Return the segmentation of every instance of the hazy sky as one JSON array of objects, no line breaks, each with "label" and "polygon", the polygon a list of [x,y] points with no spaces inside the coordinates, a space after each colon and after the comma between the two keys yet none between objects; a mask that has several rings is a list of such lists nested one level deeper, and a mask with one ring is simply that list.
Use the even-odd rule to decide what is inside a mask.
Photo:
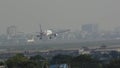
[{"label": "hazy sky", "polygon": [[39,30],[39,28],[38,24],[42,24],[44,29],[51,28],[60,28],[80,29],[80,25],[87,23],[96,23],[100,24],[101,28],[105,28],[108,29],[116,26],[120,26],[120,0],[0,0],[0,31],[1,33],[5,32],[6,28],[11,25],[16,25],[20,31],[33,32],[35,32]]}]

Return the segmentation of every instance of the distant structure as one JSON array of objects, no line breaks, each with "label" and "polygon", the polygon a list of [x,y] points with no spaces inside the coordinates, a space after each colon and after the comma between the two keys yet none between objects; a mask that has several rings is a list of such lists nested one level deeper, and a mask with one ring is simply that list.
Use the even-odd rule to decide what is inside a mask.
[{"label": "distant structure", "polygon": [[81,29],[83,30],[81,31],[84,31],[88,33],[89,33],[93,32],[91,33],[96,32],[98,31],[98,25],[96,24],[84,24],[86,25],[82,25]]},{"label": "distant structure", "polygon": [[85,24],[81,26],[81,28],[82,34],[84,38],[87,37],[87,38],[90,37],[95,37],[98,33],[99,29],[98,31],[98,24]]},{"label": "distant structure", "polygon": [[7,38],[10,39],[15,36],[16,36],[17,29],[16,31],[17,27],[12,25],[13,26],[9,26],[6,31],[7,35]]}]

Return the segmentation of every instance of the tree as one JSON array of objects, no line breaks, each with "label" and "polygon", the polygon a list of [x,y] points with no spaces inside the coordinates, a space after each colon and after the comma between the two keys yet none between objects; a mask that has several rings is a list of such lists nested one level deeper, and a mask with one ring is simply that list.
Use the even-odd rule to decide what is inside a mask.
[{"label": "tree", "polygon": [[31,61],[26,57],[22,54],[18,54],[10,58],[6,61],[7,65],[8,68],[37,68],[36,65],[38,64],[35,62]]},{"label": "tree", "polygon": [[4,65],[4,62],[0,62],[0,66]]},{"label": "tree", "polygon": [[59,54],[59,55],[54,56],[51,61],[51,64],[56,64],[57,62],[57,64],[70,63],[71,59],[72,61],[72,56],[68,55],[63,55]]},{"label": "tree", "polygon": [[120,59],[113,59],[115,60],[111,60],[107,67],[108,68],[120,68]]},{"label": "tree", "polygon": [[69,68],[71,67],[70,63],[71,65],[71,61],[73,57],[69,55],[65,55],[59,54],[55,56],[51,59],[50,63],[53,64],[57,64],[57,65],[62,64],[66,64],[70,67]]},{"label": "tree", "polygon": [[99,62],[99,61],[96,60],[90,57],[92,56],[88,55],[80,55],[78,56],[73,58],[71,62],[71,67],[74,68],[102,68],[102,66]]},{"label": "tree", "polygon": [[37,55],[35,56],[30,57],[30,60],[39,61],[44,61],[46,59],[42,57],[43,56]]},{"label": "tree", "polygon": [[34,56],[30,57],[30,60],[36,62],[38,64],[36,66],[39,68],[39,67],[43,68],[47,68],[49,64],[47,60],[43,57],[39,55]]},{"label": "tree", "polygon": [[28,58],[26,57],[22,54],[18,54],[10,58],[6,61],[8,68],[14,68],[21,67],[22,64],[20,64],[28,61]]}]

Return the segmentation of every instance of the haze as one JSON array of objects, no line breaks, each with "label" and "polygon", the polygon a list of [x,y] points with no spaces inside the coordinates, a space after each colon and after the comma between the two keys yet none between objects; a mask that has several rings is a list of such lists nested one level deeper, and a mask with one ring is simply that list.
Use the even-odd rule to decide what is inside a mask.
[{"label": "haze", "polygon": [[119,21],[120,23],[120,7],[119,9],[120,4],[120,0],[0,0],[0,33],[5,33],[6,28],[11,25],[16,25],[19,29],[20,31],[27,32],[35,32],[39,30],[39,28],[38,24],[42,24],[42,25],[44,29],[51,28],[60,28],[76,29],[80,29],[80,27],[82,24],[89,23],[98,23],[101,27],[99,28],[106,29],[111,29],[115,27],[120,26]]}]

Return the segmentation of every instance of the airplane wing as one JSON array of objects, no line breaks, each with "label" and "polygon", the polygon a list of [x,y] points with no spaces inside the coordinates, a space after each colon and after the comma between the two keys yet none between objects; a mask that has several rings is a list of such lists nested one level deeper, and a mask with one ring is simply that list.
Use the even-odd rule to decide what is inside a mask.
[{"label": "airplane wing", "polygon": [[53,34],[57,34],[64,33],[70,31],[70,29],[65,29],[67,30],[62,30],[54,32],[53,30]]},{"label": "airplane wing", "polygon": [[64,33],[70,31],[70,29],[66,29],[68,30],[63,30],[55,32],[54,30],[53,33],[47,36],[51,37],[54,36],[55,37],[59,34]]}]

